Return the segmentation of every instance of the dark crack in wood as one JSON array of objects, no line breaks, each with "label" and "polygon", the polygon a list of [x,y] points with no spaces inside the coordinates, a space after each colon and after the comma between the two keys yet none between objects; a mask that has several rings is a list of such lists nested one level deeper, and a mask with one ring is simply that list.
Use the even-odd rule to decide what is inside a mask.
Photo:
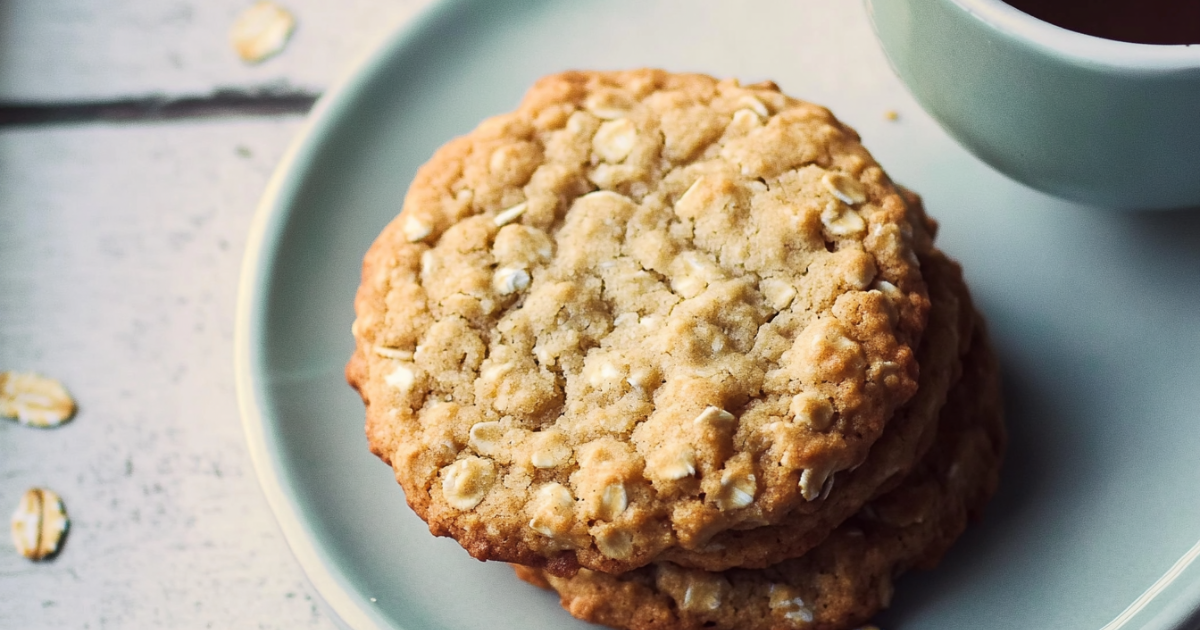
[{"label": "dark crack in wood", "polygon": [[320,95],[306,92],[266,92],[218,91],[210,95],[191,97],[167,97],[157,96],[99,101],[28,103],[0,101],[0,127],[13,127],[121,122],[134,122],[222,117],[267,116],[294,114],[306,114]]}]

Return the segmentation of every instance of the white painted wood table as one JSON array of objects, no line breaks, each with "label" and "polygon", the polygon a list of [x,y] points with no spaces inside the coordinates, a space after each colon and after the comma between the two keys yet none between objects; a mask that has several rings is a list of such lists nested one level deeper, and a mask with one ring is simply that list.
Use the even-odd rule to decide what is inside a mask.
[{"label": "white painted wood table", "polygon": [[[284,53],[253,67],[238,60],[227,40],[229,25],[252,0],[0,0],[0,109],[45,115],[49,123],[0,125],[0,370],[38,371],[62,379],[80,403],[72,423],[43,431],[0,420],[0,504],[5,520],[26,488],[41,485],[60,492],[73,520],[63,552],[51,562],[31,563],[0,543],[0,628],[334,628],[286,545],[259,488],[243,439],[233,386],[232,333],[237,279],[247,228],[269,174],[303,120],[303,103],[325,89],[364,51],[428,0],[280,0],[297,17],[298,28]],[[196,106],[175,118],[156,120],[134,111],[132,120],[117,122],[95,117],[105,103],[168,102],[188,98]],[[301,97],[282,113],[254,105],[254,95],[283,93]],[[220,105],[230,94],[246,96],[231,108]]]}]

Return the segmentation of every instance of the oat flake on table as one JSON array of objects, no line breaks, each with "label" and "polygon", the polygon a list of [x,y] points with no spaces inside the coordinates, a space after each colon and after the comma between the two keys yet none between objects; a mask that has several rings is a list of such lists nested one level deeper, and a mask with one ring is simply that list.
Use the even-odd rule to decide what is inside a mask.
[{"label": "oat flake on table", "polygon": [[54,556],[58,551],[69,524],[64,505],[60,497],[55,492],[42,488],[32,488],[24,493],[11,519],[11,532],[14,545],[21,555],[36,562]]},{"label": "oat flake on table", "polygon": [[62,384],[57,380],[34,373],[7,372],[0,372],[0,416],[15,418],[22,424],[43,428],[55,427],[69,420],[76,410],[75,402]]},{"label": "oat flake on table", "polygon": [[261,1],[248,8],[239,15],[230,30],[230,42],[242,60],[251,63],[258,63],[282,51],[286,45],[295,27],[295,18],[290,12],[273,2]]}]

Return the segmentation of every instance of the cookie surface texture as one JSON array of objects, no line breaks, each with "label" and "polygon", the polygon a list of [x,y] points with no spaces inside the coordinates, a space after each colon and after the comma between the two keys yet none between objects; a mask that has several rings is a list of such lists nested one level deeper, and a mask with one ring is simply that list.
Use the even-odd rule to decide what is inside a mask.
[{"label": "cookie surface texture", "polygon": [[823,108],[787,97],[774,87],[647,70],[615,73],[566,73],[539,80],[515,112],[487,120],[471,133],[444,145],[418,173],[398,215],[369,249],[356,302],[356,349],[346,373],[367,404],[367,434],[372,451],[393,467],[410,505],[435,534],[455,537],[475,558],[520,562],[568,575],[579,566],[616,573],[645,565],[669,548],[697,549],[723,530],[777,522],[799,505],[819,499],[831,475],[860,465],[896,409],[915,393],[918,369],[914,354],[930,307],[916,252],[929,239],[924,225],[850,130]]},{"label": "cookie surface texture", "polygon": [[659,557],[685,567],[716,571],[733,567],[760,568],[803,554],[821,542],[833,529],[860,509],[863,504],[893,487],[905,477],[930,448],[937,430],[939,417],[952,387],[960,379],[963,358],[970,346],[977,317],[959,266],[939,251],[921,255],[923,275],[929,288],[931,307],[928,324],[917,352],[920,366],[919,390],[894,416],[862,465],[834,476],[829,496],[801,504],[777,524],[749,529],[730,529],[715,536],[704,546],[695,550],[671,548]]},{"label": "cookie surface texture", "polygon": [[996,489],[1000,462],[1005,445],[998,368],[983,334],[978,334],[964,364],[964,376],[954,388],[943,411],[932,448],[913,473],[892,490],[867,505],[808,554],[761,569],[735,569],[719,572],[685,569],[671,563],[659,563],[617,576],[584,570],[570,578],[560,578],[536,569],[516,567],[518,576],[534,584],[559,591],[563,607],[580,619],[632,630],[782,630],[844,630],[858,627],[892,601],[894,577],[911,568],[932,569]]}]

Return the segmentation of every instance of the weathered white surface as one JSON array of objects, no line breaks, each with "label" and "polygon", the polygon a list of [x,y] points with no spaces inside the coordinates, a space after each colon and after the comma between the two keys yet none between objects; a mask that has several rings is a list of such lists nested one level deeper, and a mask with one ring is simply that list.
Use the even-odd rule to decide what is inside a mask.
[{"label": "weathered white surface", "polygon": [[[0,420],[0,517],[6,521],[24,489],[41,484],[62,494],[73,523],[62,553],[52,562],[34,564],[22,558],[0,537],[0,628],[333,628],[287,547],[259,488],[244,442],[233,386],[232,336],[235,295],[246,230],[268,176],[302,120],[294,117],[0,130],[0,369],[37,370],[63,380],[81,407],[72,423],[47,432]],[[43,102],[205,95],[223,89],[323,91],[357,57],[430,0],[279,0],[297,16],[298,28],[282,54],[255,66],[240,62],[228,42],[229,25],[250,0],[0,0],[0,101]]]},{"label": "weathered white surface", "polygon": [[274,88],[320,92],[336,79],[361,52],[432,0],[275,0],[296,15],[297,28],[283,53],[258,65],[245,65],[229,44],[228,31],[238,13],[255,2],[249,0],[0,0],[0,100],[16,101],[100,100],[152,95],[205,95],[220,89],[252,90]]},{"label": "weathered white surface", "polygon": [[[22,558],[0,537],[0,628],[333,628],[287,547],[259,488],[245,446],[233,386],[232,335],[236,287],[246,230],[266,180],[302,120],[295,116],[281,118],[0,130],[0,369],[37,370],[63,380],[81,407],[73,423],[45,432],[0,420],[0,517],[6,521],[24,489],[41,484],[62,494],[73,523],[62,553],[52,562],[34,564]],[[220,89],[324,91],[354,59],[430,0],[280,0],[297,17],[298,28],[282,54],[255,66],[241,63],[228,43],[229,25],[250,0],[0,0],[0,101],[47,102],[209,94]]]},{"label": "weathered white surface", "polygon": [[80,410],[74,421],[55,430],[37,430],[0,420],[0,514],[5,522],[25,488],[42,484],[62,494],[73,523],[63,551],[55,561],[34,564],[15,554],[5,533],[0,543],[0,628],[332,628],[281,536],[262,494],[247,454],[235,400],[232,361],[232,333],[237,279],[247,226],[268,175],[300,123],[299,117],[0,131],[0,369],[37,370],[61,379],[77,398]]}]

